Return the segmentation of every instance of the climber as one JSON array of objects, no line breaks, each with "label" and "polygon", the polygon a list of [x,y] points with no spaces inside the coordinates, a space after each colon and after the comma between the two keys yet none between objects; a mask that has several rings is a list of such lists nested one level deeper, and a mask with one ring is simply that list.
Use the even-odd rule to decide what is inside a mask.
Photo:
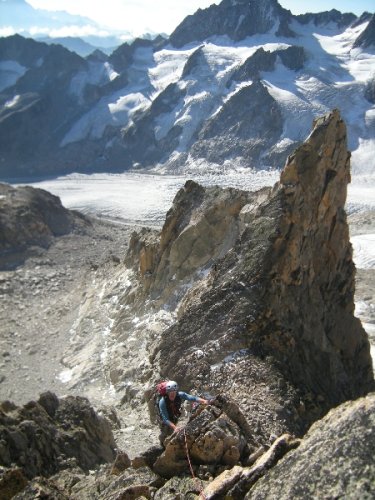
[{"label": "climber", "polygon": [[177,423],[181,413],[181,409],[182,401],[185,400],[203,404],[211,404],[211,401],[209,400],[194,396],[178,390],[178,384],[174,381],[168,381],[165,385],[165,395],[160,398],[159,403],[159,410],[162,421],[161,428],[161,432],[159,438],[162,445],[163,445],[166,438],[173,433],[179,431]]}]

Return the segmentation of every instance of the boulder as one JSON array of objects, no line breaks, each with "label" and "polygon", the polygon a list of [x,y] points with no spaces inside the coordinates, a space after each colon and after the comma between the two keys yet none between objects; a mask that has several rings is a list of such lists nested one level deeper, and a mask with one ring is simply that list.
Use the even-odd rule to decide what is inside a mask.
[{"label": "boulder", "polygon": [[28,480],[25,476],[22,470],[17,468],[12,468],[8,469],[0,468],[0,498],[3,500],[7,500],[12,498],[18,493],[22,491],[28,484]]},{"label": "boulder", "polygon": [[239,462],[243,456],[246,449],[247,441],[237,424],[229,418],[227,414],[216,407],[210,407],[205,409],[189,421],[185,427],[167,441],[165,450],[153,465],[153,470],[162,477],[168,478],[180,473],[189,472],[189,468],[196,464],[208,464],[216,466],[232,466]]},{"label": "boulder", "polygon": [[336,498],[359,499],[373,498],[375,494],[375,466],[374,462],[375,448],[375,394],[371,393],[366,397],[345,403],[332,410],[322,419],[313,424],[297,449],[289,453],[266,475],[254,485],[245,498],[256,500],[267,498],[276,498],[280,500],[292,499]]},{"label": "boulder", "polygon": [[203,489],[204,483],[198,479],[187,477],[179,477],[175,476],[165,483],[166,484],[155,493],[154,500],[175,500],[178,498],[182,498],[191,500],[199,498],[201,493]]},{"label": "boulder", "polygon": [[220,474],[205,488],[204,493],[206,500],[212,500],[222,498],[226,495],[233,500],[238,500],[242,499],[252,484],[253,484],[278,462],[287,452],[299,446],[300,441],[287,434],[278,437],[269,450],[261,455],[253,466],[245,468],[240,466],[236,466],[231,469]]},{"label": "boulder", "polygon": [[138,469],[129,468],[115,479],[109,478],[102,474],[97,476],[96,480],[89,489],[84,482],[78,483],[72,488],[72,497],[78,500],[82,498],[96,498],[106,500],[114,500],[119,499],[134,500],[141,497],[151,498],[151,494],[164,483],[152,470],[147,467],[143,467]]},{"label": "boulder", "polygon": [[69,500],[70,497],[59,489],[54,482],[44,477],[40,477],[28,483],[26,487],[20,492],[13,497],[14,500],[30,500],[38,498],[41,498],[57,500]]},{"label": "boulder", "polygon": [[6,269],[24,261],[31,247],[48,248],[55,237],[61,236],[76,230],[85,230],[89,225],[88,221],[82,216],[63,207],[59,198],[44,190],[28,186],[16,187],[0,183],[0,269]]}]

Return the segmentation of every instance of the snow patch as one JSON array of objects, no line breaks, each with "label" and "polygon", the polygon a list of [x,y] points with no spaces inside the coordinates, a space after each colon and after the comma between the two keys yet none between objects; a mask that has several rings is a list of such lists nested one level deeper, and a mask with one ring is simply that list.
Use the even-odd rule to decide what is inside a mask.
[{"label": "snow patch", "polygon": [[[352,171],[354,175],[370,173],[374,173],[374,163],[375,139],[361,139],[361,137],[358,141],[358,146],[352,153],[351,159]],[[373,194],[370,198],[373,198]],[[364,201],[364,199],[361,200]]]},{"label": "snow patch", "polygon": [[353,257],[357,268],[362,269],[375,269],[375,234],[364,234],[362,235],[351,236],[351,241],[353,248]]},{"label": "snow patch", "polygon": [[209,368],[213,371],[220,369],[224,364],[226,364],[238,361],[241,358],[248,355],[249,351],[246,349],[242,349],[238,351],[236,351],[228,355],[220,362],[213,365]]},{"label": "snow patch", "polygon": [[13,98],[5,102],[4,106],[5,108],[9,108],[13,107],[17,105],[20,99],[20,95],[15,95]]},{"label": "snow patch", "polygon": [[104,98],[93,108],[86,114],[81,117],[66,135],[59,146],[63,147],[70,143],[79,141],[86,138],[97,139],[101,138],[104,132],[106,127],[110,125],[119,127],[128,123],[128,121],[135,112],[150,102],[142,93],[130,93],[123,96],[120,91],[117,95]]},{"label": "snow patch", "polygon": [[57,375],[57,379],[61,381],[60,382],[64,383],[64,384],[69,382],[72,378],[73,374],[73,369],[66,369],[62,371]]},{"label": "snow patch", "polygon": [[78,73],[72,78],[69,89],[71,93],[77,95],[82,101],[83,99],[84,91],[87,85],[96,85],[101,86],[114,79],[119,75],[108,62],[101,63],[97,62],[91,62],[90,60],[88,67],[89,69],[86,71],[82,71]]}]

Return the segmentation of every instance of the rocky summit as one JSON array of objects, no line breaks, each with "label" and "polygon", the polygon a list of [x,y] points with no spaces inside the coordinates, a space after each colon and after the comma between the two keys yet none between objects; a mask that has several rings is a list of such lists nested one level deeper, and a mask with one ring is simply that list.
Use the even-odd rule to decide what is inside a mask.
[{"label": "rocky summit", "polygon": [[[374,495],[375,473],[373,462],[374,379],[368,338],[354,312],[355,269],[344,207],[350,175],[350,154],[347,147],[346,126],[337,109],[315,120],[307,140],[290,155],[276,185],[252,193],[230,188],[204,187],[190,180],[177,194],[161,230],[144,229],[132,232],[126,252],[119,258],[91,271],[89,288],[81,295],[80,312],[65,333],[68,340],[63,360],[70,376],[65,389],[72,394],[62,397],[46,391],[35,401],[17,406],[9,400],[0,405],[0,497],[5,498],[29,499],[40,497],[61,499],[180,498],[314,498],[321,497],[370,498]],[[158,443],[158,426],[150,423],[148,410],[152,408],[152,389],[160,378],[176,379],[182,390],[206,396],[211,404],[184,409],[180,430],[169,437],[161,448]],[[93,396],[96,410],[83,395]]]}]

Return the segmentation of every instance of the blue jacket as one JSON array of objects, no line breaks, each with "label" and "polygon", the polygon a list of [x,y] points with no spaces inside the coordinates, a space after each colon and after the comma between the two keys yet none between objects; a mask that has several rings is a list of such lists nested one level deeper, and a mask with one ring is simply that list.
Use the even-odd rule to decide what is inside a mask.
[{"label": "blue jacket", "polygon": [[[172,416],[171,417],[168,413],[167,403],[166,402],[165,397],[162,397],[159,402],[159,411],[163,421],[166,425],[170,425]],[[190,401],[197,402],[201,398],[186,393],[179,390],[175,398],[179,397],[180,399]]]}]

